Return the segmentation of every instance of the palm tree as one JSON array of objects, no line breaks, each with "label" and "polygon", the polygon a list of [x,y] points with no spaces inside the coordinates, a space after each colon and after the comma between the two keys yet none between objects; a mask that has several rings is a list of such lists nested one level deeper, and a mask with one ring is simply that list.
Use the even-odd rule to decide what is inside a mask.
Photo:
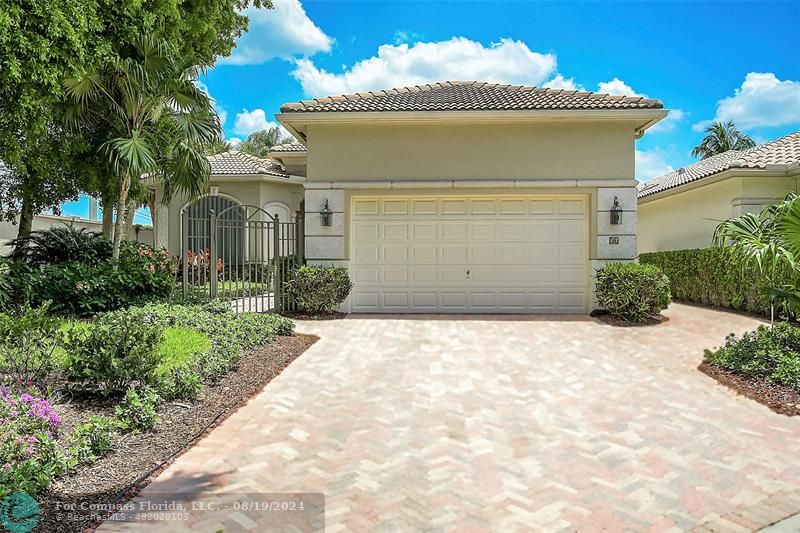
[{"label": "palm tree", "polygon": [[221,137],[217,137],[206,149],[206,153],[209,155],[213,155],[229,151],[233,149],[233,145],[229,141],[225,140]]},{"label": "palm tree", "polygon": [[78,77],[65,79],[64,85],[69,104],[66,115],[69,124],[77,128],[82,124],[107,130],[110,136],[100,147],[99,154],[109,162],[113,171],[117,193],[117,213],[113,243],[113,259],[118,258],[132,181],[148,177],[160,178],[164,187],[164,201],[168,202],[177,191],[192,197],[200,195],[207,189],[210,171],[204,150],[221,135],[219,120],[207,94],[195,86],[195,81],[207,66],[194,57],[178,54],[174,48],[149,36],[140,38],[101,69],[84,73]]},{"label": "palm tree", "polygon": [[744,150],[755,146],[755,143],[751,137],[739,131],[733,122],[731,121],[726,123],[718,122],[714,122],[705,129],[706,134],[701,143],[692,150],[692,156],[704,159],[723,153],[730,150]]},{"label": "palm tree", "polygon": [[291,142],[292,138],[284,135],[278,126],[273,127],[252,133],[238,148],[241,151],[259,157],[266,158],[271,148],[276,145]]},{"label": "palm tree", "polygon": [[[753,281],[763,288],[772,305],[776,303],[791,315],[797,315],[800,310],[800,233],[800,197],[792,192],[782,202],[769,206],[758,213],[747,213],[722,222],[715,229],[713,240],[716,246],[728,246],[734,249],[743,261],[743,265],[755,265],[759,279]],[[786,279],[789,272],[791,279]]]}]

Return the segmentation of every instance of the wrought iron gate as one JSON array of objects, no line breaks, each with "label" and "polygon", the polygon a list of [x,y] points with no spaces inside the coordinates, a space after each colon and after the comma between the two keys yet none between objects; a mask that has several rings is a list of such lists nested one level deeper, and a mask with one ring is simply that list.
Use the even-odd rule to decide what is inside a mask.
[{"label": "wrought iron gate", "polygon": [[[294,270],[304,262],[303,215],[299,212],[293,220],[282,221],[277,215],[272,215],[260,207],[219,202],[183,208],[181,213],[182,251],[182,291],[185,299],[202,300],[222,299],[231,301],[232,308],[239,312],[279,312],[296,310],[295,303],[288,292],[286,284]],[[219,212],[213,207],[223,207]]]}]

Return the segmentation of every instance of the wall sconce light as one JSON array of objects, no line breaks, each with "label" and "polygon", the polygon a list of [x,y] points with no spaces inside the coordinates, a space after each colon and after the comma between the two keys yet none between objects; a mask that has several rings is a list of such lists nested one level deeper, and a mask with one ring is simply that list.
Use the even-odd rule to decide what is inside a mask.
[{"label": "wall sconce light", "polygon": [[326,198],[324,206],[320,213],[321,217],[321,226],[331,226],[332,212],[328,205],[328,201]]},{"label": "wall sconce light", "polygon": [[621,218],[622,208],[621,208],[617,197],[615,195],[613,205],[610,211],[610,224],[617,225],[621,224]]}]

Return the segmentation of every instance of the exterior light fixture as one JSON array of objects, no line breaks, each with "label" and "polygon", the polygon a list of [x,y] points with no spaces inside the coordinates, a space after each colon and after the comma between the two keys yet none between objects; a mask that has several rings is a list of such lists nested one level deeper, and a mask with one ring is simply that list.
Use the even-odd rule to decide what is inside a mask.
[{"label": "exterior light fixture", "polygon": [[610,224],[617,225],[621,224],[621,218],[622,208],[621,208],[617,197],[615,195],[613,205],[610,211]]},{"label": "exterior light fixture", "polygon": [[331,226],[332,212],[328,205],[328,201],[326,198],[324,206],[320,213],[321,217],[321,226]]}]

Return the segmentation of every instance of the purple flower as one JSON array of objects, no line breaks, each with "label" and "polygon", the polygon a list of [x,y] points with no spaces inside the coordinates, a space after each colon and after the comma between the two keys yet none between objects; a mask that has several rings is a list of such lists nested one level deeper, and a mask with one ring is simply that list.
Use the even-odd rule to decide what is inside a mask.
[{"label": "purple flower", "polygon": [[11,466],[9,463],[4,463],[6,464],[2,465],[2,469],[5,471],[10,470]]},{"label": "purple flower", "polygon": [[48,416],[49,423],[51,428],[55,428],[58,427],[61,423],[62,422],[61,418],[54,412],[52,410]]},{"label": "purple flower", "polygon": [[32,435],[27,437],[27,442],[32,444],[38,442],[38,439],[34,436]]},{"label": "purple flower", "polygon": [[21,394],[20,399],[23,403],[31,403],[37,400],[33,396],[28,393],[25,393]]}]

